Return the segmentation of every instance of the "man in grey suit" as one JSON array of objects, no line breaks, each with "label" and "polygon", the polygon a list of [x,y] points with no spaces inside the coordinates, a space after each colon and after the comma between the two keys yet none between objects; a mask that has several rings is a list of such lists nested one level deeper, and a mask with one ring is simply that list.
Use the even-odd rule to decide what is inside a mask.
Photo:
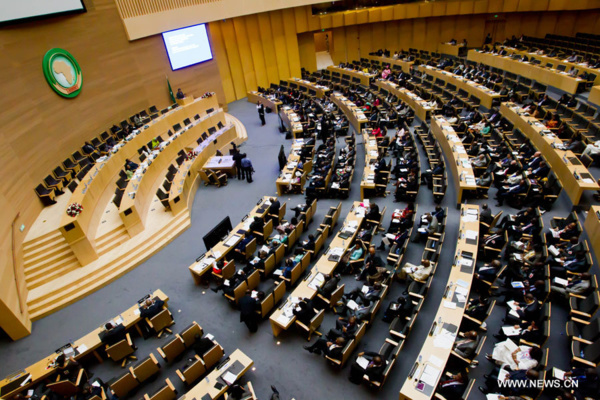
[{"label": "man in grey suit", "polygon": [[570,281],[567,286],[560,286],[556,284],[551,286],[551,291],[559,294],[568,299],[570,294],[582,295],[587,293],[591,286],[591,275],[587,272],[581,274],[577,277]]},{"label": "man in grey suit", "polygon": [[456,341],[454,345],[454,351],[460,356],[464,358],[470,359],[473,355],[475,351],[477,346],[478,340],[477,341],[478,336],[476,331],[469,331],[464,334],[464,338],[461,338]]}]

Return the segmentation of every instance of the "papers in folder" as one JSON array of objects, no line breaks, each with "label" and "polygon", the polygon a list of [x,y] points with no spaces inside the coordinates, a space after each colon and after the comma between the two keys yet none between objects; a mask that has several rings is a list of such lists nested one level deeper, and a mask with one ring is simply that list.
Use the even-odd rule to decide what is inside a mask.
[{"label": "papers in folder", "polygon": [[233,385],[237,379],[237,378],[238,377],[229,371],[227,371],[221,376],[222,378],[229,386]]},{"label": "papers in folder", "polygon": [[233,235],[225,242],[225,246],[230,247],[234,246],[238,241],[240,238],[241,237],[237,235]]},{"label": "papers in folder", "polygon": [[512,326],[504,326],[502,327],[503,333],[507,336],[516,336],[520,334],[521,330],[521,328],[517,328],[517,329]]},{"label": "papers in folder", "polygon": [[368,369],[367,368],[369,364],[369,360],[368,360],[364,357],[363,356],[359,356],[356,361],[359,366],[364,369]]},{"label": "papers in folder", "polygon": [[440,375],[440,370],[432,366],[428,365],[426,365],[420,378],[420,380],[428,385],[436,387],[438,379]]}]

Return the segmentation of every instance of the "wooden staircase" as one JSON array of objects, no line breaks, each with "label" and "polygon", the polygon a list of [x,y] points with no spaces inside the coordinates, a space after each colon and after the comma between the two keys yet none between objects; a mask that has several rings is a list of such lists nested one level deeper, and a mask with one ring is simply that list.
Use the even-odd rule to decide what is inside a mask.
[{"label": "wooden staircase", "polygon": [[113,249],[124,243],[130,239],[130,237],[124,225],[120,225],[120,226],[107,233],[100,237],[95,240],[96,248],[98,255],[101,256]]},{"label": "wooden staircase", "polygon": [[[65,307],[103,287],[134,268],[157,252],[191,225],[190,212],[183,212],[174,218],[166,225],[147,237],[142,233],[129,240],[125,239],[126,232],[122,233],[120,229],[116,229],[98,238],[96,242],[100,247],[99,251],[104,252],[99,259],[90,264],[81,267],[65,276],[61,276],[61,281],[66,281],[66,285],[59,282],[50,282],[29,291],[28,302],[28,308],[31,319],[34,321]],[[112,240],[118,241],[124,239],[129,242],[121,245],[112,243]],[[105,259],[111,259],[107,263]]]},{"label": "wooden staircase", "polygon": [[31,290],[69,273],[81,266],[70,247],[60,232],[57,230],[46,234],[24,244],[23,249],[25,278],[28,290]]}]

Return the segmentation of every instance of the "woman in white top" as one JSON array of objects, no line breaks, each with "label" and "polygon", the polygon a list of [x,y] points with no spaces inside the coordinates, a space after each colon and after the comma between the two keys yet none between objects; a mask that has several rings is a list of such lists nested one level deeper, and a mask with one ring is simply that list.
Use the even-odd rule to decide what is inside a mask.
[{"label": "woman in white top", "polygon": [[542,356],[542,350],[536,347],[522,346],[518,346],[508,338],[507,340],[497,343],[494,348],[492,355],[486,355],[486,358],[494,361],[499,365],[507,365],[512,371],[521,370],[528,370],[537,366]]}]

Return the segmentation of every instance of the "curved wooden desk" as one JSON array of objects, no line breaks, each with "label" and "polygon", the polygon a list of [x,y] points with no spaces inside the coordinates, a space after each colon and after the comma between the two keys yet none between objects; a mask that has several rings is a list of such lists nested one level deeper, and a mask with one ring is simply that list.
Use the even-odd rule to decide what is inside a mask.
[{"label": "curved wooden desk", "polygon": [[[591,90],[588,98],[588,102],[592,103],[598,107],[600,107],[600,85],[598,86],[593,86]],[[600,72],[599,75],[600,77]]]},{"label": "curved wooden desk", "polygon": [[[223,240],[214,246],[201,256],[191,265],[188,268],[196,284],[200,284],[204,274],[210,272],[214,263],[224,258],[244,237],[254,217],[259,217],[264,218],[268,211],[268,205],[265,204],[272,196],[264,196],[257,204],[250,213],[245,216],[239,224],[235,226],[229,235]],[[284,208],[285,203],[279,205]]]},{"label": "curved wooden desk", "polygon": [[253,104],[262,103],[273,111],[277,113],[282,105],[283,103],[275,97],[266,96],[263,94],[256,91],[252,91],[247,93],[247,100]]},{"label": "curved wooden desk", "polygon": [[414,61],[407,61],[396,59],[390,57],[370,56],[365,57],[371,60],[380,61],[382,65],[383,66],[387,64],[391,66],[400,66],[403,71],[407,73],[411,72],[410,71],[410,67],[414,64]]},{"label": "curved wooden desk", "polygon": [[91,168],[72,195],[68,204],[79,203],[84,207],[84,211],[76,217],[69,217],[65,212],[59,225],[59,229],[81,264],[85,265],[98,258],[94,240],[99,223],[103,213],[105,204],[98,204],[109,186],[114,184],[115,178],[124,165],[126,159],[136,157],[138,148],[150,142],[154,137],[164,134],[176,124],[187,118],[193,120],[195,114],[206,115],[206,110],[211,108],[218,109],[218,103],[216,95],[208,98],[196,100],[188,106],[181,106],[153,121],[136,136],[126,143],[107,159]]},{"label": "curved wooden desk", "polygon": [[589,238],[597,238],[594,240],[590,240],[591,242],[592,248],[596,256],[596,260],[600,259],[600,240],[596,239],[600,237],[600,205],[594,205],[588,210],[588,214],[584,223],[584,227],[587,234]]},{"label": "curved wooden desk", "polygon": [[279,115],[284,128],[291,132],[293,136],[295,140],[299,134],[300,136],[303,132],[303,127],[297,114],[288,106],[280,107]]},{"label": "curved wooden desk", "polygon": [[365,190],[374,192],[376,188],[374,180],[375,169],[374,168],[379,154],[377,141],[375,137],[370,137],[369,133],[364,128],[362,133],[365,150],[365,165],[361,182],[361,200],[364,200]]},{"label": "curved wooden desk", "polygon": [[466,47],[459,43],[458,44],[440,43],[438,46],[437,51],[442,54],[450,55],[456,57],[463,57],[466,53]]},{"label": "curved wooden desk", "polygon": [[304,139],[295,139],[290,150],[285,167],[284,167],[276,181],[276,189],[279,197],[284,194],[285,190],[290,184],[297,171],[301,172],[300,188],[303,188],[305,183],[307,174],[311,172],[313,163],[314,153],[314,145],[312,151],[311,158],[305,162],[302,171],[298,171],[297,165],[300,160],[300,153],[304,146]]},{"label": "curved wooden desk", "polygon": [[327,96],[331,90],[328,87],[316,84],[302,79],[296,78],[291,78],[288,80],[288,84],[291,88],[291,84],[294,83],[300,87],[306,88],[305,92],[308,92],[308,96],[315,96],[318,98],[322,98]]},{"label": "curved wooden desk", "polygon": [[[330,261],[328,251],[338,248],[346,252],[353,241],[363,220],[365,212],[365,208],[361,207],[359,202],[354,202],[352,207],[342,227],[330,243],[327,251],[323,253],[310,272],[296,287],[288,297],[272,314],[269,319],[273,332],[273,336],[278,336],[282,332],[289,329],[294,323],[296,318],[293,314],[289,316],[296,303],[293,299],[309,298],[312,299],[316,295],[316,291],[315,287],[323,285],[321,280],[319,285],[316,280],[314,283],[313,280],[318,274],[329,275],[333,273],[338,265],[338,261]],[[344,228],[352,224],[356,224],[357,229],[348,237],[344,239],[340,235]],[[355,212],[360,210],[358,214]]]},{"label": "curved wooden desk", "polygon": [[333,72],[339,73],[342,77],[345,75],[349,77],[352,83],[358,83],[368,87],[370,83],[370,80],[377,77],[377,74],[365,73],[364,72],[351,69],[336,67],[338,66],[328,66],[327,69]]},{"label": "curved wooden desk", "polygon": [[[225,124],[225,116],[222,109],[213,112],[202,117],[161,143],[160,150],[154,151],[150,158],[155,155],[150,164],[142,163],[126,187],[119,209],[119,214],[128,232],[133,236],[141,232],[144,228],[148,210],[152,204],[156,194],[157,185],[164,180],[168,168],[178,156],[178,152],[187,148],[194,148],[197,144],[196,140],[211,127],[217,127],[217,123]],[[212,140],[218,140],[218,137],[212,134]]]},{"label": "curved wooden desk", "polygon": [[503,103],[500,108],[501,114],[526,136],[541,153],[561,183],[565,191],[574,205],[578,205],[584,190],[599,190],[600,186],[574,153],[570,151],[561,150],[555,146],[562,147],[562,141],[551,133],[549,134],[543,133],[547,130],[545,126],[535,118],[528,116],[520,115],[520,108],[512,103]]},{"label": "curved wooden desk", "polygon": [[359,134],[361,133],[363,128],[363,124],[367,124],[368,120],[362,110],[344,96],[337,92],[333,92],[330,96],[331,101],[336,104],[345,115],[350,123],[354,128],[356,133]]},{"label": "curved wooden desk", "polygon": [[464,190],[476,190],[477,188],[475,181],[474,173],[468,156],[460,139],[450,124],[442,116],[436,116],[431,119],[431,130],[437,140],[442,148],[445,155],[449,159],[449,164],[454,176],[455,187],[457,194],[457,209],[461,204]]},{"label": "curved wooden desk", "polygon": [[576,94],[580,84],[585,84],[582,79],[571,77],[564,73],[556,72],[552,70],[538,66],[532,64],[514,60],[507,56],[500,56],[489,53],[482,53],[471,49],[468,53],[468,60],[477,62],[519,75],[546,85],[555,87],[571,94]]},{"label": "curved wooden desk", "polygon": [[411,91],[405,88],[400,87],[396,84],[392,82],[380,79],[376,81],[376,85],[381,89],[385,90],[396,96],[411,107],[419,119],[424,122],[430,118],[432,109],[429,105],[425,105],[427,102]]},{"label": "curved wooden desk", "polygon": [[[23,370],[23,374],[31,374],[30,382],[22,386],[18,386],[14,389],[1,394],[3,399],[8,399],[20,392],[28,389],[55,373],[57,369],[50,366],[59,354],[53,353],[33,364]],[[98,335],[104,330],[104,326],[100,327],[101,322],[98,322],[99,327],[72,343],[72,347],[76,349],[78,353],[74,358],[79,359],[91,354],[95,354],[99,361],[103,361],[95,351],[103,345]],[[121,317],[123,320],[122,324],[129,330],[141,320],[139,312],[139,305],[136,304],[114,318]],[[153,298],[157,297],[165,302],[166,307],[169,297],[159,289],[151,294]],[[11,382],[11,379],[6,378],[0,382],[0,387],[4,387]],[[13,380],[19,376],[12,376]]]},{"label": "curved wooden desk", "polygon": [[444,295],[436,313],[433,324],[417,358],[411,369],[407,378],[400,391],[399,399],[423,400],[432,398],[450,355],[467,305],[477,257],[479,229],[479,206],[464,204],[461,209],[460,230],[454,258]]},{"label": "curved wooden desk", "polygon": [[419,71],[433,76],[434,78],[442,80],[448,84],[454,85],[457,89],[461,89],[481,100],[480,104],[489,109],[491,109],[494,101],[500,98],[500,94],[476,82],[468,80],[461,76],[452,73],[452,72],[441,70],[435,67],[421,65],[418,67]]}]

